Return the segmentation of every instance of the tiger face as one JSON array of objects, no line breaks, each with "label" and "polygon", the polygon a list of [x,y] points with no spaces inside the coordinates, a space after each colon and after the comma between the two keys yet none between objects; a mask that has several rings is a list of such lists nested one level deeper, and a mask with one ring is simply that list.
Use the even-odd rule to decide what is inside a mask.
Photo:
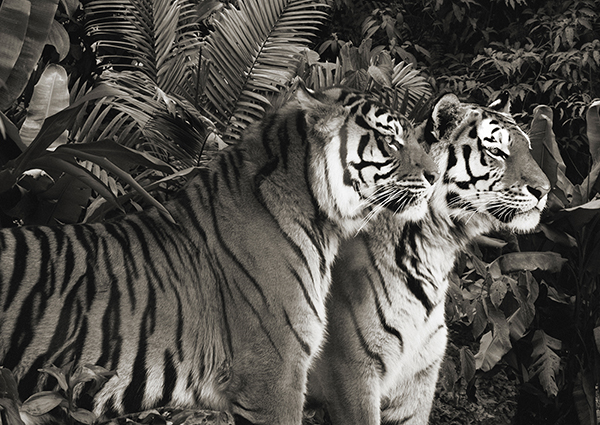
[{"label": "tiger face", "polygon": [[[346,199],[354,200],[342,207],[342,214],[351,216],[368,207],[375,213],[384,207],[409,220],[420,220],[426,213],[428,200],[432,193],[432,185],[438,176],[436,165],[418,143],[413,125],[405,118],[368,96],[348,89],[331,88],[313,95],[305,93],[298,96],[301,105],[310,103],[302,97],[311,96],[310,108],[305,108],[306,118],[318,138],[329,141],[324,154],[329,158],[327,171],[329,183],[319,185],[339,194],[347,193]],[[314,98],[324,105],[320,108],[314,108]]]},{"label": "tiger face", "polygon": [[441,98],[435,106],[425,131],[425,138],[433,136],[431,151],[441,169],[445,200],[451,216],[475,221],[484,226],[523,232],[530,231],[538,224],[541,212],[545,206],[551,183],[533,159],[530,152],[531,146],[528,137],[517,125],[508,112],[508,95],[488,107],[461,103],[455,95],[447,94]]}]

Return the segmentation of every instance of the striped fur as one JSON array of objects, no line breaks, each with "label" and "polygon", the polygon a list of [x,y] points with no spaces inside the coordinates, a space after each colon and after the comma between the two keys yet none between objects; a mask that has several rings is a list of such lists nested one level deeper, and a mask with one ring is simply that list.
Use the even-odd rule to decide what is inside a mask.
[{"label": "striped fur", "polygon": [[228,410],[253,423],[300,424],[307,370],[322,341],[325,323],[325,298],[330,284],[330,268],[341,238],[359,229],[369,211],[382,208],[406,217],[423,217],[437,168],[412,137],[405,137],[404,120],[364,95],[337,88],[313,95],[300,88],[293,100],[247,131],[243,142],[222,152],[167,206],[177,224],[171,223],[154,210],[105,223],[7,229],[0,231],[0,364],[14,371],[22,396],[56,383],[44,381],[36,369],[49,364],[62,365],[73,359],[80,364],[96,364],[117,371],[94,399],[94,413],[106,417],[162,405]]},{"label": "striped fur", "polygon": [[421,222],[410,222],[386,213],[378,215],[369,230],[342,244],[337,262],[332,271],[332,286],[327,305],[328,322],[326,343],[309,376],[309,398],[326,404],[334,425],[359,424],[363,425],[386,424],[425,425],[428,420],[439,370],[445,351],[447,332],[444,317],[444,304],[448,275],[452,271],[457,253],[477,236],[494,228],[529,231],[537,225],[550,187],[548,180],[529,154],[529,140],[508,114],[473,105],[460,103],[454,95],[445,95],[435,106],[430,120],[425,127],[425,138],[431,142],[431,151],[442,176],[435,185],[428,212]]}]

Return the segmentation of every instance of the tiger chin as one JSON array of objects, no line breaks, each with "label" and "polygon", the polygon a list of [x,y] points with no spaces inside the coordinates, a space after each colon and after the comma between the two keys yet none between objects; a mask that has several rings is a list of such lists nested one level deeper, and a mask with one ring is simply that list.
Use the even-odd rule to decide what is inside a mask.
[{"label": "tiger chin", "polygon": [[116,372],[95,396],[91,408],[98,417],[107,418],[160,406],[225,410],[234,414],[239,422],[248,421],[257,424],[300,425],[307,371],[322,342],[326,320],[325,301],[330,285],[330,269],[342,239],[360,229],[367,217],[382,210],[408,215],[415,205],[418,211],[438,173],[435,165],[409,133],[406,120],[365,94],[337,87],[314,93],[300,87],[290,102],[247,130],[241,142],[222,151],[166,206],[176,225],[155,209],[103,223],[0,229],[0,363],[14,372],[21,396],[57,386],[53,379],[47,379],[37,370],[52,363],[59,367],[74,359],[78,364],[99,365]]},{"label": "tiger chin", "polygon": [[504,94],[499,101],[487,107],[463,103],[452,93],[437,100],[428,121],[419,128],[419,139],[425,143],[438,167],[440,178],[435,182],[425,218],[415,222],[384,212],[372,220],[370,228],[342,244],[332,272],[332,287],[327,303],[327,339],[309,374],[307,408],[325,405],[333,425],[377,425],[382,424],[427,425],[439,371],[444,356],[447,339],[444,309],[449,274],[453,268],[457,254],[478,236],[497,228],[524,233],[533,230],[538,223],[550,188],[549,181],[531,156],[529,139],[519,128],[508,112],[508,97]]}]

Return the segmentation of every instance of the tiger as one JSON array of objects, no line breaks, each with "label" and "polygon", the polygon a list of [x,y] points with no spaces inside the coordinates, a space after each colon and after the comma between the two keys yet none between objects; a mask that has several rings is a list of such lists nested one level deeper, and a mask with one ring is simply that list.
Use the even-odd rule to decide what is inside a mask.
[{"label": "tiger", "polygon": [[[242,141],[217,153],[171,201],[164,203],[175,223],[154,208],[105,222],[0,229],[0,364],[13,371],[21,396],[56,386],[37,371],[48,365],[97,365],[116,372],[94,397],[91,408],[98,418],[108,418],[160,406],[228,411],[241,423],[300,425],[308,369],[323,340],[326,319],[325,300],[329,289],[332,264],[341,241],[364,225],[366,218],[384,209],[407,219],[424,217],[438,169],[408,128],[406,119],[364,93],[339,87],[313,92],[300,85],[289,102],[247,129]],[[21,413],[27,423],[36,423],[35,417]]]},{"label": "tiger", "polygon": [[445,299],[449,274],[452,270],[458,253],[477,237],[489,231],[505,229],[515,232],[528,232],[537,227],[551,184],[531,155],[529,137],[519,128],[510,114],[508,92],[487,108],[462,102],[451,92],[437,100],[427,121],[418,128],[419,140],[427,146],[439,169],[440,177],[435,184],[426,216],[422,220],[412,222],[385,212],[374,218],[369,229],[343,243],[332,272],[332,285],[327,304],[327,336],[322,351],[309,372],[307,409],[325,406],[333,425],[363,425],[386,424],[421,425],[428,423],[440,367],[444,357],[447,340],[445,317]]}]

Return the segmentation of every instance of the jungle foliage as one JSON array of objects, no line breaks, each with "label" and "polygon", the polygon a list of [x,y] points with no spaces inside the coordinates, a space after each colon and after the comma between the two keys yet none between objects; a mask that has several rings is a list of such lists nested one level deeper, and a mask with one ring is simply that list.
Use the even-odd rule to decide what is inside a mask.
[{"label": "jungle foliage", "polygon": [[[515,423],[542,424],[567,423],[596,424],[597,386],[600,379],[600,262],[600,182],[600,103],[600,4],[590,0],[414,0],[383,2],[364,0],[1,0],[0,5],[0,202],[2,226],[96,221],[161,203],[215,151],[238,140],[245,127],[288,98],[300,78],[312,89],[339,83],[371,92],[414,120],[424,119],[431,98],[450,89],[464,99],[487,105],[503,90],[511,92],[515,115],[531,137],[533,154],[553,184],[549,206],[537,233],[530,235],[495,234],[482,239],[459,259],[448,299],[449,325],[470,335],[457,348],[460,355],[445,364],[441,379],[443,393],[465,393],[476,400],[478,377],[508,371],[520,384],[520,403]],[[36,396],[28,404],[63,407],[71,421],[90,423],[90,415],[77,409],[69,382],[58,395]],[[17,403],[7,371],[0,369],[0,407]],[[81,372],[82,370],[44,370],[76,385],[87,382]]]}]

